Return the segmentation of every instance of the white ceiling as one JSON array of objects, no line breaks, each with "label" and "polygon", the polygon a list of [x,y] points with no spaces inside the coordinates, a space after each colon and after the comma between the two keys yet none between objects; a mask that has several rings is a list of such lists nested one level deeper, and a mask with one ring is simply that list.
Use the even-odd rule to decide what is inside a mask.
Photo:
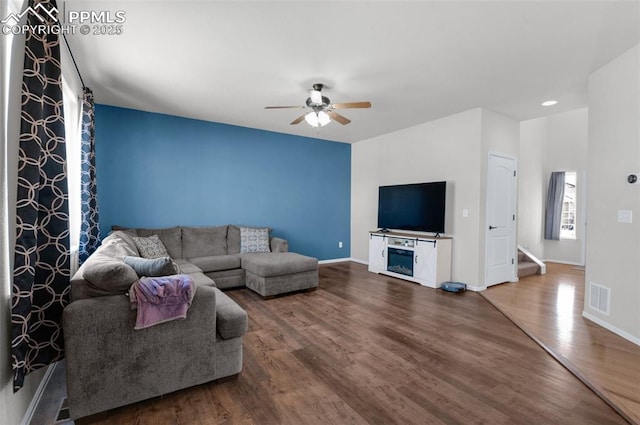
[{"label": "white ceiling", "polygon": [[[473,108],[486,107],[521,121],[585,106],[588,75],[640,42],[640,1],[392,1],[386,2],[324,1],[272,2],[138,1],[130,2],[67,0],[65,10],[126,11],[122,35],[68,35],[68,39],[86,85],[93,89],[98,103],[169,114],[272,131],[352,143]],[[334,102],[371,100],[372,109],[340,111],[353,122],[345,127],[333,121],[318,132],[306,124],[288,125],[302,112],[297,110],[264,110],[266,105],[302,105],[315,81],[327,84],[324,94]],[[539,104],[547,98],[561,101],[557,106],[544,108]]]}]

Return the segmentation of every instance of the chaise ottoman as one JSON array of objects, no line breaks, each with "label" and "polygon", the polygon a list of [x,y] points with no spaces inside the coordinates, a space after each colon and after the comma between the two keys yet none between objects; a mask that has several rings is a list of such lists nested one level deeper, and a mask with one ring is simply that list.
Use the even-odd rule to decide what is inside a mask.
[{"label": "chaise ottoman", "polygon": [[312,290],[318,287],[318,259],[291,252],[283,252],[281,253],[255,253],[242,255],[242,267],[246,273],[246,286],[266,298],[290,292],[304,290]]}]

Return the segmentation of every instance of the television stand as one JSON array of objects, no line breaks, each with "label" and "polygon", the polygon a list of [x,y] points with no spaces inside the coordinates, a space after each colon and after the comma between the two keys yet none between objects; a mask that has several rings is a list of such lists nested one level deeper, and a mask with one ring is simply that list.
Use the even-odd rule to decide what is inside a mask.
[{"label": "television stand", "polygon": [[368,270],[372,272],[386,275],[414,282],[432,288],[439,288],[443,282],[450,281],[451,277],[451,253],[452,241],[451,237],[431,236],[424,234],[417,234],[392,231],[383,232],[379,230],[370,232],[369,253],[369,261]]}]

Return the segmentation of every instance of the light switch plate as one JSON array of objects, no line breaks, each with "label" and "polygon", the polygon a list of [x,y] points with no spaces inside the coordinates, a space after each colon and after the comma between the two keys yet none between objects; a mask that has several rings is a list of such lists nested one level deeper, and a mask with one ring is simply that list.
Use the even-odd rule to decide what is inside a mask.
[{"label": "light switch plate", "polygon": [[617,222],[621,223],[632,223],[632,210],[618,210]]}]

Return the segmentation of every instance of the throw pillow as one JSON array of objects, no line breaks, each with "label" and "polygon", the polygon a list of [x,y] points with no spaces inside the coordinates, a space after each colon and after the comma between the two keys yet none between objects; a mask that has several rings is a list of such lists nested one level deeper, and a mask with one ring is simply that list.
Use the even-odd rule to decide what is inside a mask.
[{"label": "throw pillow", "polygon": [[102,240],[101,247],[104,254],[119,258],[126,256],[138,256],[139,254],[134,242],[132,238],[120,231],[110,232],[110,234]]},{"label": "throw pillow", "polygon": [[[252,228],[261,228],[260,226],[242,225],[228,225],[227,240],[227,254],[239,254],[241,247],[241,227]],[[273,229],[268,227],[267,227],[269,235]]]},{"label": "throw pillow", "polygon": [[165,246],[160,239],[159,236],[154,234],[148,237],[134,237],[133,239],[136,246],[141,256],[145,258],[150,258],[150,259],[169,256]]},{"label": "throw pillow", "polygon": [[132,254],[128,254],[128,255],[139,256],[139,253],[137,252],[137,248],[134,241],[133,240],[134,237],[137,237],[137,234],[129,232],[130,231],[113,231],[109,234],[112,235],[117,236],[123,240],[131,250],[132,251],[136,253]]},{"label": "throw pillow", "polygon": [[154,277],[174,275],[178,273],[178,267],[172,260],[170,257],[161,257],[152,259],[130,256],[125,256],[123,260],[125,264],[131,266],[139,277]]},{"label": "throw pillow", "polygon": [[182,240],[181,227],[177,226],[167,228],[157,228],[153,229],[141,228],[136,229],[137,236],[142,237],[148,237],[156,234],[165,247],[170,257],[175,258],[184,258],[182,250]]},{"label": "throw pillow", "polygon": [[128,265],[121,260],[96,252],[83,264],[83,278],[92,285],[89,289],[93,296],[97,296],[126,293],[131,284],[138,279],[136,272]]},{"label": "throw pillow", "polygon": [[240,227],[240,253],[249,253],[270,252],[269,241],[269,228],[258,228]]}]

